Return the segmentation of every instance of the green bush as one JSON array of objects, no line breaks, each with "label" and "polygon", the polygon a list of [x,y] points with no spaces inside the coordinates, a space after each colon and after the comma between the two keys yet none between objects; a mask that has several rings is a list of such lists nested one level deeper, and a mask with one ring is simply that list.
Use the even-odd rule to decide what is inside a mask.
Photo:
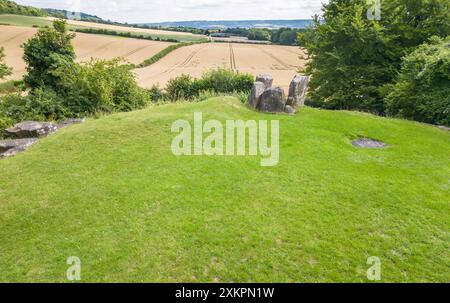
[{"label": "green bush", "polygon": [[4,53],[4,48],[2,47],[0,47],[0,79],[2,79],[7,76],[11,74],[11,68],[8,67],[3,61],[5,56]]},{"label": "green bush", "polygon": [[37,34],[23,45],[24,51],[24,59],[27,65],[27,70],[28,74],[24,77],[24,81],[29,87],[34,88],[42,86],[52,87],[55,82],[51,72],[60,60],[65,60],[73,62],[75,58],[75,52],[72,44],[72,40],[75,36],[67,32],[66,22],[63,20],[55,20],[53,23],[53,28],[43,28],[39,29]]},{"label": "green bush", "polygon": [[445,40],[437,38],[432,38],[430,44],[425,44],[421,46],[415,51],[404,58],[401,71],[396,83],[391,88],[391,90],[386,99],[387,113],[391,115],[423,122],[441,124],[450,126],[450,36]]},{"label": "green bush", "polygon": [[246,92],[250,91],[253,84],[253,76],[246,74],[237,74],[230,70],[220,68],[206,72],[200,79],[195,79],[188,75],[182,75],[169,81],[166,87],[166,96],[168,99],[173,101],[181,99],[190,100],[197,98],[202,92],[206,92],[216,94],[242,92]]},{"label": "green bush", "polygon": [[63,62],[58,63],[58,67],[52,72],[52,76],[55,77],[55,85],[58,95],[63,98],[65,107],[75,116],[87,116],[96,112],[108,113],[131,110],[141,108],[147,104],[150,96],[147,91],[139,87],[136,82],[132,71],[125,65],[121,65],[119,59],[109,60],[92,60],[89,62],[80,64],[69,62]]}]

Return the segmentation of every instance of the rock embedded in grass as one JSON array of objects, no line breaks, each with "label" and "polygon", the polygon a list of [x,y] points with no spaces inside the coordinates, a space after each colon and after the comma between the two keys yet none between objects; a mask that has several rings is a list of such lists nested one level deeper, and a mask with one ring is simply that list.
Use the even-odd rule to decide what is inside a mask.
[{"label": "rock embedded in grass", "polygon": [[296,113],[296,111],[292,106],[288,105],[286,105],[284,111],[287,114],[292,115]]},{"label": "rock embedded in grass", "polygon": [[7,157],[12,156],[20,152],[24,151],[30,146],[38,141],[38,139],[36,138],[25,138],[21,139],[14,139],[0,140],[0,157]]},{"label": "rock embedded in grass", "polygon": [[12,127],[5,130],[7,137],[20,139],[21,138],[36,138],[46,136],[56,131],[57,131],[58,127],[54,124],[50,122],[45,122],[27,121],[16,124]]},{"label": "rock embedded in grass", "polygon": [[386,148],[387,146],[387,144],[383,142],[367,138],[359,138],[357,139],[352,141],[352,145],[356,147],[363,148]]}]

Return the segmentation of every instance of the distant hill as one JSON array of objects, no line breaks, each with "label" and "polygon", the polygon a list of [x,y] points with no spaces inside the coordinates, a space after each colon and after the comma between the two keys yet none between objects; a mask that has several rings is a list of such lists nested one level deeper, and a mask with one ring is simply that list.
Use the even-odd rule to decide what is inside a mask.
[{"label": "distant hill", "polygon": [[233,21],[190,21],[170,22],[152,23],[138,24],[141,25],[146,25],[152,27],[184,27],[201,29],[205,30],[210,29],[243,28],[266,28],[270,29],[287,28],[298,28],[296,29],[306,28],[310,23],[311,25],[312,20],[237,20]]},{"label": "distant hill", "polygon": [[34,16],[41,17],[49,15],[44,11],[38,8],[20,5],[16,3],[13,1],[4,0],[0,0],[0,14],[12,14],[19,15]]},{"label": "distant hill", "polygon": [[84,21],[97,22],[106,22],[106,21],[99,17],[95,15],[92,15],[81,12],[74,12],[65,10],[46,8],[42,9],[50,15],[57,17],[65,18],[69,18],[71,16],[75,16],[73,17],[79,18]]}]

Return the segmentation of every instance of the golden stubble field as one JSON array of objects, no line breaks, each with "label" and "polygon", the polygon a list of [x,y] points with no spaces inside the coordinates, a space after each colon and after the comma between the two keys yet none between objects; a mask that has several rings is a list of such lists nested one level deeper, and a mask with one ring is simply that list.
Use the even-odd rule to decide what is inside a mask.
[{"label": "golden stubble field", "polygon": [[[111,59],[117,57],[121,57],[132,63],[137,64],[152,56],[173,43],[134,39],[110,36],[96,35],[77,33],[73,43],[75,48],[78,61],[87,61],[92,58],[107,59]],[[8,66],[13,67],[13,75],[7,79],[20,79],[25,73],[25,63],[22,58],[24,53],[21,45],[36,34],[37,30],[33,28],[10,26],[0,26],[0,47],[4,47],[6,56],[5,60]]]},{"label": "golden stubble field", "polygon": [[207,70],[220,67],[232,69],[237,72],[249,73],[255,76],[259,74],[266,73],[271,74],[274,78],[274,84],[287,89],[292,79],[299,70],[304,67],[306,60],[306,55],[304,51],[297,47],[291,46],[267,45],[241,44],[235,43],[204,43],[181,48],[171,53],[154,64],[148,67],[136,70],[139,84],[144,87],[150,87],[155,84],[159,84],[163,88],[168,80],[182,74],[188,74],[194,77],[199,77]]},{"label": "golden stubble field", "polygon": [[[138,81],[141,86],[149,88],[154,85],[165,86],[168,80],[182,74],[188,74],[194,77],[199,77],[208,70],[220,67],[232,69],[237,72],[248,73],[255,75],[266,73],[274,75],[274,84],[287,89],[292,78],[306,64],[306,53],[298,47],[290,46],[265,45],[230,43],[216,43],[197,44],[177,49],[151,66],[135,70]],[[77,33],[74,43],[78,61],[87,61],[91,58],[110,59],[121,56],[131,63],[139,64],[173,43],[107,36]],[[25,74],[25,64],[22,58],[23,50],[20,46],[34,35],[37,30],[33,28],[0,25],[0,46],[5,47],[6,62],[13,70],[13,75],[6,80],[19,79]]]}]

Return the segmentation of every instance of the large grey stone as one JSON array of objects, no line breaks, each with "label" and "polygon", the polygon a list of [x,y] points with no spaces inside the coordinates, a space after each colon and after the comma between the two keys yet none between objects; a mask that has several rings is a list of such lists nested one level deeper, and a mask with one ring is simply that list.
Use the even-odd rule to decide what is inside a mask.
[{"label": "large grey stone", "polygon": [[279,87],[274,87],[265,90],[263,94],[261,95],[260,100],[258,104],[257,109],[264,112],[276,113],[277,112],[283,112],[285,108],[286,103],[286,99],[284,91]]},{"label": "large grey stone", "polygon": [[39,140],[36,138],[25,138],[23,139],[16,139],[0,140],[0,157],[7,157],[12,156],[20,152],[24,151],[30,146]]},{"label": "large grey stone", "polygon": [[273,83],[273,77],[271,75],[267,74],[261,74],[263,75],[258,75],[256,78],[256,82],[260,82],[264,83],[266,89],[271,88]]},{"label": "large grey stone", "polygon": [[288,97],[287,104],[295,108],[304,105],[305,101],[306,94],[308,86],[309,78],[308,76],[304,76],[296,75],[290,84]]},{"label": "large grey stone", "polygon": [[261,82],[255,82],[253,85],[251,92],[248,99],[248,103],[252,108],[256,108],[260,100],[261,95],[262,95],[265,90],[265,84]]},{"label": "large grey stone", "polygon": [[56,131],[57,131],[58,127],[54,124],[50,122],[44,122],[29,121],[16,124],[13,127],[6,129],[6,135],[11,138],[34,138],[46,136]]}]

